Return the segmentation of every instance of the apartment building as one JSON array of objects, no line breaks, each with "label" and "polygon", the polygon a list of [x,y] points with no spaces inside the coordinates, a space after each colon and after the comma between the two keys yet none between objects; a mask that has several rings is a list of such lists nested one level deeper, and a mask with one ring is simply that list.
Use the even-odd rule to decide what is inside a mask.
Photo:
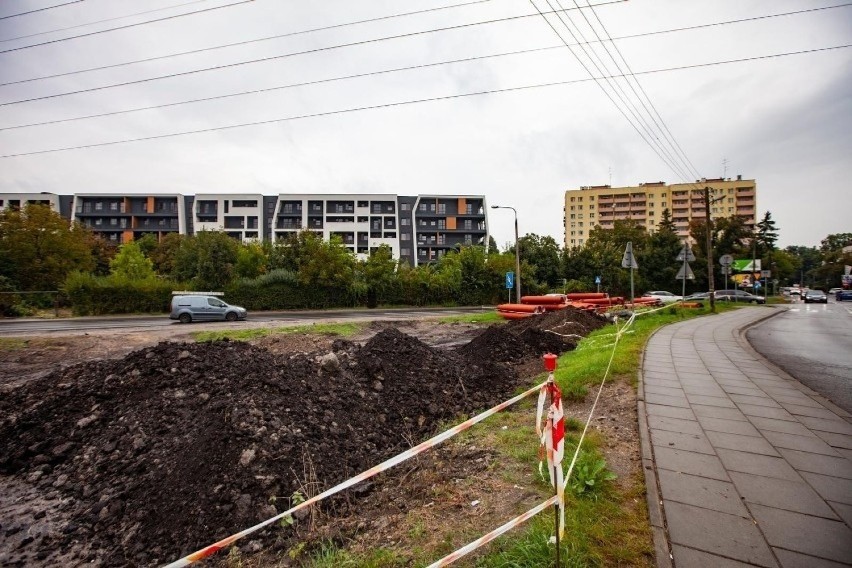
[{"label": "apartment building", "polygon": [[[439,259],[449,251],[459,246],[480,245],[487,246],[488,237],[485,196],[461,196],[419,195],[413,202],[401,201],[401,222],[405,231],[401,235],[401,256],[406,259],[410,250],[412,255],[414,265],[428,263]],[[410,240],[408,230],[411,226]]]},{"label": "apartment building", "polygon": [[327,194],[280,194],[269,222],[273,239],[277,241],[304,230],[315,232],[326,241],[338,236],[348,249],[363,259],[383,243],[392,249],[394,258],[399,258],[400,252],[398,229],[399,225],[397,196],[384,194]]},{"label": "apartment building", "polygon": [[712,191],[711,218],[738,216],[743,217],[749,227],[754,228],[756,221],[756,206],[757,188],[755,180],[743,180],[741,175],[734,180],[721,178],[702,180],[693,183],[669,185],[662,181],[641,184],[627,187],[589,186],[566,191],[564,207],[564,242],[566,247],[582,246],[588,238],[592,228],[612,229],[616,220],[631,219],[645,226],[649,232],[653,232],[661,220],[663,211],[668,208],[679,237],[688,237],[690,221],[706,219],[703,187],[710,187]]},{"label": "apartment building", "polygon": [[94,194],[75,194],[73,198],[72,219],[88,227],[111,242],[124,243],[141,238],[145,235],[151,234],[160,239],[167,233],[186,233],[185,199],[178,194],[162,194],[125,196]]},{"label": "apartment building", "polygon": [[161,238],[167,233],[194,234],[203,230],[219,230],[240,241],[265,240],[279,241],[303,230],[313,231],[327,241],[336,235],[359,259],[366,259],[373,250],[384,244],[391,248],[394,258],[404,259],[414,266],[436,261],[458,245],[488,245],[488,229],[485,199],[482,195],[436,195],[401,196],[394,194],[282,194],[271,196],[256,194],[197,194],[193,196],[174,194],[137,195],[85,194],[65,195],[43,194],[0,194],[0,207],[19,207],[28,202],[47,202],[65,217],[81,223],[111,242],[126,243],[148,234]]},{"label": "apartment building", "polygon": [[264,199],[261,194],[196,194],[194,198],[187,196],[190,205],[187,210],[191,212],[191,227],[187,227],[186,233],[191,234],[201,231],[223,231],[230,236],[243,242],[265,238],[262,221],[264,217],[263,212]]},{"label": "apartment building", "polygon": [[71,196],[61,196],[56,194],[44,192],[38,193],[8,193],[0,194],[0,211],[9,209],[14,210],[18,210],[29,204],[39,204],[48,206],[61,214],[66,218],[70,216],[70,212]]}]

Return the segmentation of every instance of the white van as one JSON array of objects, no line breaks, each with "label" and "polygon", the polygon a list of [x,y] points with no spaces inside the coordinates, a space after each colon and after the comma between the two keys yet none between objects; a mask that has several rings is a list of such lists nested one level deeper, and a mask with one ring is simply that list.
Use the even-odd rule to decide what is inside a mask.
[{"label": "white van", "polygon": [[189,323],[193,321],[234,321],[247,319],[247,312],[245,308],[238,306],[232,306],[213,296],[203,295],[174,295],[171,304],[170,319],[178,320],[182,323]]}]

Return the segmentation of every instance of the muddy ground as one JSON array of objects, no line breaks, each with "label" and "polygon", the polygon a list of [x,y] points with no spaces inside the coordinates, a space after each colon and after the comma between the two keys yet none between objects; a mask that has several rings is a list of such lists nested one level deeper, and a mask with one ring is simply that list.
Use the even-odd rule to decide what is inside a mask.
[{"label": "muddy ground", "polygon": [[[604,323],[578,311],[485,328],[473,325],[426,322],[372,323],[351,340],[301,335],[275,335],[250,344],[238,342],[192,343],[184,334],[163,342],[163,332],[32,339],[0,351],[0,565],[160,565],[286,509],[294,495],[312,495],[405,449],[434,433],[440,424],[505,401],[539,371],[541,353],[569,350],[580,337]],[[447,446],[356,487],[285,529],[263,531],[241,543],[241,552],[293,550],[293,546],[328,539],[364,547],[402,541],[411,530],[402,528],[416,510],[417,518],[484,517],[483,526],[536,498],[535,491],[505,482],[506,477],[492,475],[494,452],[460,443]],[[637,473],[638,451],[633,388],[624,384],[608,385],[595,427],[604,434],[609,465],[626,481]],[[436,487],[474,479],[470,494],[491,497],[466,500],[463,492],[447,502],[433,498]],[[589,405],[581,404],[567,410],[581,420]]]}]

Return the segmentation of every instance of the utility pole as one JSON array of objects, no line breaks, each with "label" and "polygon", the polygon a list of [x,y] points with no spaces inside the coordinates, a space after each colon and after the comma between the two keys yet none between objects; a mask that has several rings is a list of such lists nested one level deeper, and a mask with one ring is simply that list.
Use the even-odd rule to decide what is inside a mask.
[{"label": "utility pole", "polygon": [[706,230],[707,267],[709,290],[709,296],[711,313],[715,313],[714,281],[712,246],[711,225],[711,210],[710,187],[705,185],[704,191]]}]

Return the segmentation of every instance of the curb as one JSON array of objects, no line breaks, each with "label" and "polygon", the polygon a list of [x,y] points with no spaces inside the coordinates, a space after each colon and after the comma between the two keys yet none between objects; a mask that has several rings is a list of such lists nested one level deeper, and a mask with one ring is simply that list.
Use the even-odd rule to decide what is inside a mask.
[{"label": "curb", "polygon": [[[643,372],[645,353],[644,347],[640,355],[637,375],[637,411],[640,440],[642,469],[644,474],[649,521],[652,531],[656,564],[657,568],[673,568],[672,555],[664,512],[662,506],[661,494],[647,421],[644,396],[644,389]],[[668,324],[657,329],[647,338],[646,345],[658,331],[673,324]]]},{"label": "curb", "polygon": [[812,399],[830,410],[843,419],[848,422],[852,422],[852,414],[841,408],[820,394],[805,385],[768,359],[760,353],[751,345],[746,336],[747,332],[752,328],[756,327],[764,323],[771,318],[785,313],[787,309],[774,309],[772,313],[767,316],[754,321],[738,329],[737,338],[738,343],[750,354],[763,364],[770,368],[782,378],[788,381],[798,390]]}]

